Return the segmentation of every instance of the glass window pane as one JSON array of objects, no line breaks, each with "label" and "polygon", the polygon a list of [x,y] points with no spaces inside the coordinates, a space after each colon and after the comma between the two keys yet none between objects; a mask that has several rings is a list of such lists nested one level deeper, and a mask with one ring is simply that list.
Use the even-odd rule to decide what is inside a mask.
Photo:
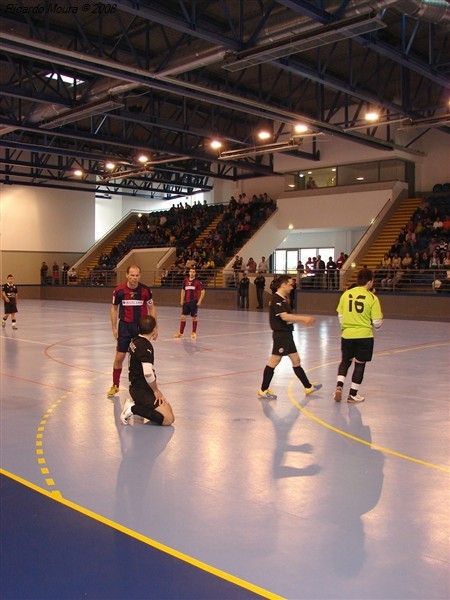
[{"label": "glass window pane", "polygon": [[298,250],[289,250],[287,251],[286,260],[286,268],[288,273],[296,273],[296,271],[298,260]]},{"label": "glass window pane", "polygon": [[318,251],[318,255],[319,253],[326,264],[330,256],[335,260],[335,248],[319,248]]},{"label": "glass window pane", "polygon": [[276,250],[275,253],[275,272],[278,273],[284,273],[286,268],[286,251],[284,250]]}]

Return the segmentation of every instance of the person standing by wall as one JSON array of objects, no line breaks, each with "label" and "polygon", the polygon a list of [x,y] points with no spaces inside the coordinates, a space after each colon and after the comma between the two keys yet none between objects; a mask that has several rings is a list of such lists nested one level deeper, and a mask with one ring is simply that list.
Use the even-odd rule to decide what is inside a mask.
[{"label": "person standing by wall", "polygon": [[257,268],[258,271],[264,274],[267,273],[268,273],[269,269],[268,263],[266,262],[266,258],[263,256],[262,256]]},{"label": "person standing by wall", "polygon": [[179,333],[178,331],[174,337],[179,338],[183,337],[186,324],[187,317],[189,314],[192,318],[192,329],[191,338],[195,340],[197,336],[198,314],[198,308],[201,306],[205,293],[202,282],[196,277],[196,269],[192,268],[189,271],[189,275],[185,279],[182,286],[181,293],[180,302],[182,310]]},{"label": "person standing by wall", "polygon": [[18,299],[18,289],[16,285],[14,285],[13,279],[14,279],[12,274],[8,274],[7,278],[7,282],[2,286],[2,294],[4,302],[4,313],[2,321],[2,327],[5,328],[7,319],[10,314],[11,316],[12,324],[12,328],[17,331],[16,314],[18,311],[17,307]]},{"label": "person standing by wall", "polygon": [[249,308],[249,289],[250,281],[246,272],[244,272],[239,284],[238,291],[239,289],[239,307],[247,309]]},{"label": "person standing by wall", "polygon": [[254,280],[254,284],[256,288],[257,302],[257,308],[259,309],[263,309],[264,303],[263,298],[265,286],[265,279],[262,273],[258,272],[257,276]]},{"label": "person standing by wall", "polygon": [[48,270],[48,266],[45,261],[43,261],[40,269],[41,285],[46,285],[47,283]]},{"label": "person standing by wall", "polygon": [[[149,314],[156,320],[156,310],[151,289],[139,282],[141,278],[141,268],[136,265],[129,265],[126,272],[126,282],[114,289],[110,314],[113,335],[117,341],[116,353],[113,368],[113,383],[107,394],[108,398],[115,396],[119,390],[123,362],[128,351],[131,340],[138,335],[138,324],[140,317]],[[152,334],[152,339],[156,341],[158,334],[158,329],[156,324]]]},{"label": "person standing by wall", "polygon": [[342,331],[341,348],[342,358],[338,369],[337,386],[334,395],[334,400],[340,403],[347,373],[354,359],[354,367],[351,386],[347,399],[347,403],[361,403],[366,399],[358,393],[360,385],[363,381],[365,366],[372,358],[374,345],[373,328],[378,329],[382,326],[383,316],[379,300],[371,290],[373,283],[373,272],[369,269],[362,268],[358,273],[356,286],[345,291],[341,296],[338,304],[337,311]]},{"label": "person standing by wall", "polygon": [[269,321],[273,334],[273,346],[271,355],[264,370],[262,383],[258,393],[259,398],[274,400],[278,398],[269,388],[276,367],[284,356],[289,356],[295,374],[304,386],[306,395],[310,395],[321,388],[322,384],[310,381],[301,365],[301,360],[296,348],[293,336],[293,327],[295,322],[305,326],[312,325],[315,321],[314,317],[305,315],[292,315],[288,300],[293,284],[293,278],[289,275],[285,274],[278,277],[274,284],[276,290],[271,299],[269,311]]}]

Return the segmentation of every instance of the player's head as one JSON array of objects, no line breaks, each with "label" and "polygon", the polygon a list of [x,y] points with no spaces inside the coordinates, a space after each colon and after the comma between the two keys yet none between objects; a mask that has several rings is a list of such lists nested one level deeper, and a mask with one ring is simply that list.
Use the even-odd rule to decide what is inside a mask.
[{"label": "player's head", "polygon": [[13,280],[13,276],[12,274],[8,274],[7,279],[8,283],[11,283]]},{"label": "player's head", "polygon": [[156,321],[154,317],[150,315],[146,315],[139,318],[138,324],[138,333],[145,335],[151,334],[154,330],[156,326]]},{"label": "player's head", "polygon": [[277,291],[281,288],[286,286],[291,287],[293,286],[293,279],[291,275],[285,274],[283,274],[279,276],[274,280],[274,286]]},{"label": "player's head", "polygon": [[131,289],[133,289],[137,287],[139,283],[141,276],[141,270],[139,266],[135,265],[129,265],[127,268],[126,273],[126,277],[128,285]]},{"label": "player's head", "polygon": [[196,269],[194,268],[190,268],[189,271],[189,279],[192,280],[196,277]]},{"label": "player's head", "polygon": [[373,280],[373,273],[371,269],[363,268],[358,272],[357,277],[357,284],[360,286],[364,286],[368,283]]}]

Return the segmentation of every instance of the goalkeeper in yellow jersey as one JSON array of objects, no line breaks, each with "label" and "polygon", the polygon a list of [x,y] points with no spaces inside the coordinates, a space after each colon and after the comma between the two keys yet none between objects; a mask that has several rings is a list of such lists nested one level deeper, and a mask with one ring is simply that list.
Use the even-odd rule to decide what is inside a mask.
[{"label": "goalkeeper in yellow jersey", "polygon": [[371,290],[373,285],[373,272],[369,269],[364,268],[358,272],[356,286],[349,289],[342,294],[338,304],[337,311],[342,331],[341,347],[342,355],[341,362],[338,369],[337,386],[334,395],[334,400],[339,403],[342,399],[343,389],[347,373],[354,359],[354,366],[351,385],[347,399],[347,403],[362,403],[365,398],[359,392],[359,388],[363,380],[366,362],[371,362],[374,345],[373,328],[378,329],[382,326],[383,316],[379,300]]}]

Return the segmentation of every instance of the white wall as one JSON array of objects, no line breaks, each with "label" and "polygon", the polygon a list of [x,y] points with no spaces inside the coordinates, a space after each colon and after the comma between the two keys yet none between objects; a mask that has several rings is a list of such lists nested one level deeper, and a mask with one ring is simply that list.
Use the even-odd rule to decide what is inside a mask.
[{"label": "white wall", "polygon": [[1,251],[27,251],[84,252],[94,243],[95,213],[95,202],[93,193],[82,193],[66,190],[57,190],[33,187],[13,186],[0,184],[0,217]]}]

